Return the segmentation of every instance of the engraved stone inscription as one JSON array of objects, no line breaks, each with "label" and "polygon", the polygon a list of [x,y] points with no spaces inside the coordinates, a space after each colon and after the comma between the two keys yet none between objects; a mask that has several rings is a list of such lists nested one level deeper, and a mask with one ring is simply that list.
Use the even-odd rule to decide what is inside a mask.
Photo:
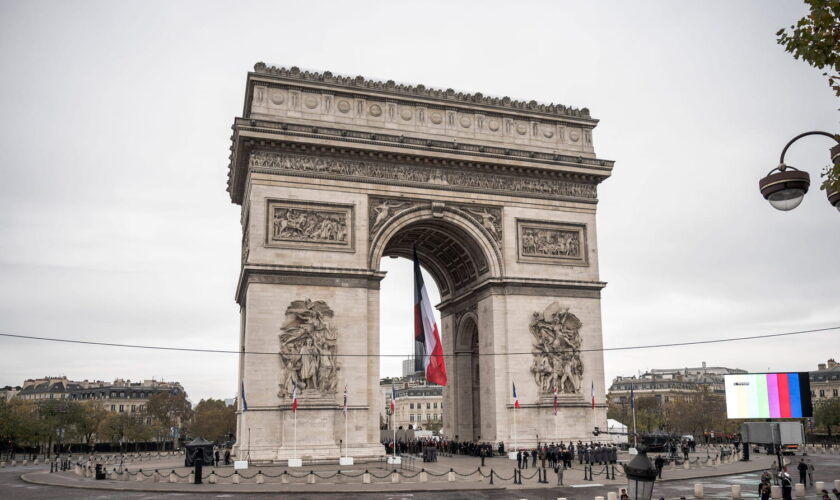
[{"label": "engraved stone inscription", "polygon": [[525,262],[539,262],[572,265],[588,265],[586,250],[585,226],[573,224],[560,224],[544,222],[517,220],[519,260]]},{"label": "engraved stone inscription", "polygon": [[268,210],[267,246],[321,248],[325,249],[352,250],[352,217],[353,207],[349,205],[318,204],[302,202],[289,202],[269,199]]},{"label": "engraved stone inscription", "polygon": [[583,373],[583,365],[579,355],[582,341],[579,331],[583,325],[581,321],[566,308],[561,308],[556,300],[541,312],[534,312],[530,325],[530,331],[534,337],[533,350],[533,359],[531,371],[542,394],[550,394],[556,389],[558,393],[579,393],[581,388],[581,380]]}]

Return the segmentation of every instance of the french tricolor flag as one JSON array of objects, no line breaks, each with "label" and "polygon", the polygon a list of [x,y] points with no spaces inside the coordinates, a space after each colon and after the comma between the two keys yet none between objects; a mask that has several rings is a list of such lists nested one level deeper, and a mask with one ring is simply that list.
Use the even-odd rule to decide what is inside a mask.
[{"label": "french tricolor flag", "polygon": [[433,310],[423,280],[415,247],[414,252],[414,269],[415,287],[414,291],[415,301],[414,306],[415,328],[415,371],[423,371],[427,381],[438,385],[445,386],[447,382],[447,378],[439,332],[433,314]]},{"label": "french tricolor flag", "polygon": [[393,383],[392,385],[391,399],[390,406],[391,414],[394,415],[395,408],[395,404],[397,399],[397,395],[395,391],[395,387]]},{"label": "french tricolor flag", "polygon": [[516,384],[512,382],[512,390],[514,402],[514,408],[518,408],[520,407],[516,391],[515,385]]},{"label": "french tricolor flag", "polygon": [[292,410],[295,414],[298,406],[297,397],[297,387],[296,383],[293,384],[292,403]]}]

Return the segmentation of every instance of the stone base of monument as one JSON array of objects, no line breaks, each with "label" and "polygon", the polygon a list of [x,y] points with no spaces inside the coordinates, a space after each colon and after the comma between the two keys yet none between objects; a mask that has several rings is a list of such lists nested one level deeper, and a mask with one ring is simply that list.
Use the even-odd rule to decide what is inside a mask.
[{"label": "stone base of monument", "polygon": [[288,467],[302,467],[302,459],[296,458],[292,458],[288,459]]},{"label": "stone base of monument", "polygon": [[348,465],[353,465],[354,463],[354,458],[352,457],[340,457],[339,461],[339,465],[345,466]]}]

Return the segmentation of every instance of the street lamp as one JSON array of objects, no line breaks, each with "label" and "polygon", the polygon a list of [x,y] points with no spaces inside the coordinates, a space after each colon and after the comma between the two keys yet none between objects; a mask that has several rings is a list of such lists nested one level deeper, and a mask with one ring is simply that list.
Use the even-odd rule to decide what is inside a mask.
[{"label": "street lamp", "polygon": [[[835,165],[840,165],[840,142],[835,135],[821,131],[811,131],[797,135],[786,144],[781,153],[779,165],[768,173],[768,175],[759,181],[760,193],[775,208],[782,211],[789,211],[799,206],[808,190],[810,183],[810,177],[808,173],[787,165],[784,161],[787,150],[796,141],[804,137],[814,135],[822,135],[833,139],[839,143],[830,149],[831,158]],[[840,192],[829,186],[826,190],[829,203],[840,211]]]},{"label": "street lamp", "polygon": [[638,449],[637,455],[628,463],[624,465],[624,471],[628,481],[628,495],[631,500],[651,500],[654,485],[657,475],[656,469],[646,454],[647,446],[643,443]]}]

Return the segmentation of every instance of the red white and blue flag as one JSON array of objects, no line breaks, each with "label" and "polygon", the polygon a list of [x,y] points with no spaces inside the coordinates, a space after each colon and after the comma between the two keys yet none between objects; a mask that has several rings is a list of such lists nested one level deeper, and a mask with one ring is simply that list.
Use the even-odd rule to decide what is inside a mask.
[{"label": "red white and blue flag", "polygon": [[557,413],[558,401],[557,395],[557,391],[556,387],[554,388],[553,389],[553,408],[554,414],[556,417]]},{"label": "red white and blue flag", "polygon": [[344,396],[343,411],[345,418],[347,417],[348,407],[348,397],[347,386],[345,386]]},{"label": "red white and blue flag", "polygon": [[427,381],[438,385],[445,386],[447,382],[447,378],[440,336],[434,317],[432,307],[424,283],[415,247],[414,252],[414,277],[415,285],[414,289],[415,349],[415,371],[423,371]]},{"label": "red white and blue flag", "polygon": [[292,409],[293,413],[296,413],[297,408],[298,404],[297,399],[297,387],[296,383],[293,384],[292,403]]},{"label": "red white and blue flag", "polygon": [[397,396],[395,391],[395,387],[392,383],[392,389],[390,407],[391,414],[394,415],[395,407]]},{"label": "red white and blue flag", "polygon": [[591,386],[591,407],[594,411],[595,407],[595,394],[594,381],[593,379]]},{"label": "red white and blue flag", "polygon": [[520,407],[516,391],[515,384],[516,383],[512,383],[512,388],[514,403],[514,408],[518,408]]}]

